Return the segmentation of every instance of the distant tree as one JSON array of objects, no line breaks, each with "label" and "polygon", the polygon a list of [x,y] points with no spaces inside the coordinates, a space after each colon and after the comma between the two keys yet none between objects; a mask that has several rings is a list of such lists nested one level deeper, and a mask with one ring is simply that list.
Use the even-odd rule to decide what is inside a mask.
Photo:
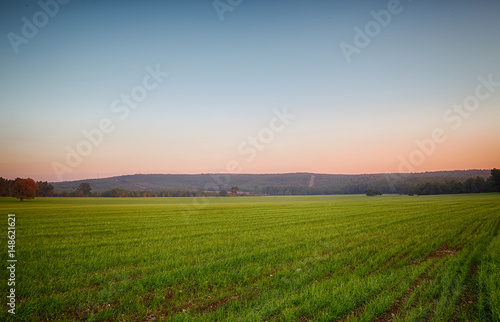
[{"label": "distant tree", "polygon": [[494,190],[500,192],[500,170],[499,170],[495,168],[491,170],[491,176],[489,179]]},{"label": "distant tree", "polygon": [[15,181],[13,188],[13,192],[12,196],[18,198],[22,202],[26,199],[34,199],[36,196],[36,191],[38,190],[38,186],[37,184],[33,179],[29,178],[25,179],[17,178]]},{"label": "distant tree", "polygon": [[240,187],[234,186],[236,187],[232,187],[231,190],[231,195],[233,196],[237,196],[239,188]]},{"label": "distant tree", "polygon": [[221,189],[219,193],[219,197],[220,196],[224,197],[227,196],[228,193],[227,190],[223,189]]},{"label": "distant tree", "polygon": [[365,192],[367,197],[368,196],[373,196],[382,195],[382,194],[379,190],[375,189],[367,189]]},{"label": "distant tree", "polygon": [[80,184],[78,189],[76,190],[80,190],[83,196],[87,197],[91,195],[92,189],[89,183],[85,182],[84,182]]},{"label": "distant tree", "polygon": [[54,196],[54,186],[45,181],[46,182],[39,181],[38,183],[37,181],[38,188],[37,193],[37,197],[50,197]]}]

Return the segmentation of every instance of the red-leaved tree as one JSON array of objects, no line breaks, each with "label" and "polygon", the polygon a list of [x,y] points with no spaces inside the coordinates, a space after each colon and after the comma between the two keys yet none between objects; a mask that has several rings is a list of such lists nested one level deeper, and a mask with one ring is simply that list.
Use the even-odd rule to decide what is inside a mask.
[{"label": "red-leaved tree", "polygon": [[13,192],[12,196],[18,198],[21,202],[25,199],[34,199],[36,195],[36,191],[38,190],[38,186],[37,184],[33,179],[29,178],[25,179],[17,178],[15,181],[13,188]]}]

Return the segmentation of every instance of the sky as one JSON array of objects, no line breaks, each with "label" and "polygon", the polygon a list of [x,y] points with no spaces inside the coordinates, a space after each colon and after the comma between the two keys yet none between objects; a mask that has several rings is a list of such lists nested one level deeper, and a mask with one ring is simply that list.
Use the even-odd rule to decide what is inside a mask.
[{"label": "sky", "polygon": [[433,1],[429,0],[351,1],[220,0],[188,1],[84,1],[72,0],[0,1],[0,178],[32,177],[36,180],[63,181],[142,173],[274,173],[307,172],[341,174],[412,172],[500,168],[500,1]]}]

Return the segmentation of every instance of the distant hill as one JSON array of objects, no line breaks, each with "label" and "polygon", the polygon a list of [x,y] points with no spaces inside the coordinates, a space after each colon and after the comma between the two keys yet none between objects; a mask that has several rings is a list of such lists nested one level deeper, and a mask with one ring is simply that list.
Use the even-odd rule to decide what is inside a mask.
[{"label": "distant hill", "polygon": [[394,191],[394,187],[409,184],[416,184],[424,182],[432,182],[463,181],[469,178],[480,177],[487,179],[490,175],[490,170],[462,170],[460,171],[447,171],[401,174],[372,174],[350,175],[303,173],[268,174],[145,174],[127,175],[107,178],[60,182],[51,183],[55,188],[56,192],[76,190],[82,182],[88,182],[95,191],[100,192],[116,188],[127,190],[152,191],[177,190],[181,189],[185,190],[216,191],[223,189],[229,189],[234,186],[238,186],[241,192],[266,193],[269,189],[289,187],[310,187],[312,192],[315,188],[328,189],[333,193],[363,193],[366,187],[375,187],[386,193]]}]

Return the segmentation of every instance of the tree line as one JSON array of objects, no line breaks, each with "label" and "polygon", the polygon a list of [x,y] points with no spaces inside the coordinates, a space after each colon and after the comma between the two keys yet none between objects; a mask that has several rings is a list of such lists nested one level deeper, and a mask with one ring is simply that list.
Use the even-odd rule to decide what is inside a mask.
[{"label": "tree line", "polygon": [[[257,187],[252,191],[243,194],[248,195],[319,195],[356,194],[379,195],[383,193],[393,193],[409,195],[424,195],[469,193],[500,192],[500,170],[492,168],[490,177],[486,180],[481,177],[469,178],[463,181],[452,180],[439,182],[424,182],[414,183],[402,180],[391,186],[387,181],[367,184],[355,184],[332,187],[280,186],[273,186]],[[5,179],[0,177],[0,197],[15,197],[21,200],[39,197],[186,197],[233,196],[242,195],[237,187],[232,187],[229,191],[221,187],[219,191],[186,190],[182,189],[155,191],[134,191],[115,188],[101,192],[93,191],[89,183],[84,182],[79,185],[78,189],[71,191],[54,192],[54,186],[45,181],[36,182],[30,178],[25,179],[19,178],[12,180]]]},{"label": "tree line", "polygon": [[230,193],[226,191],[222,194],[219,192],[208,192],[185,190],[181,189],[158,191],[134,191],[115,188],[101,192],[97,192],[93,191],[89,183],[85,182],[80,184],[77,190],[69,191],[54,192],[54,186],[45,181],[40,181],[36,182],[30,178],[23,179],[19,178],[11,180],[0,177],[0,197],[15,197],[23,201],[26,199],[33,199],[36,197],[189,197],[212,196],[227,196],[239,189],[233,187]]},{"label": "tree line", "polygon": [[19,178],[14,179],[16,180],[11,180],[0,177],[0,197],[15,197],[20,199],[21,201],[25,199],[32,199],[36,197],[52,197],[56,195],[54,192],[54,186],[50,184],[46,181],[40,181],[36,182],[30,178],[25,179]]},{"label": "tree line", "polygon": [[493,169],[489,178],[485,180],[481,177],[469,178],[463,181],[451,180],[423,182],[412,182],[409,180],[401,180],[392,186],[386,181],[381,181],[364,184],[349,184],[336,187],[316,187],[294,186],[268,186],[258,189],[253,193],[268,195],[324,195],[347,194],[359,194],[376,195],[384,193],[386,194],[419,195],[454,194],[471,193],[500,192],[500,170]]}]

